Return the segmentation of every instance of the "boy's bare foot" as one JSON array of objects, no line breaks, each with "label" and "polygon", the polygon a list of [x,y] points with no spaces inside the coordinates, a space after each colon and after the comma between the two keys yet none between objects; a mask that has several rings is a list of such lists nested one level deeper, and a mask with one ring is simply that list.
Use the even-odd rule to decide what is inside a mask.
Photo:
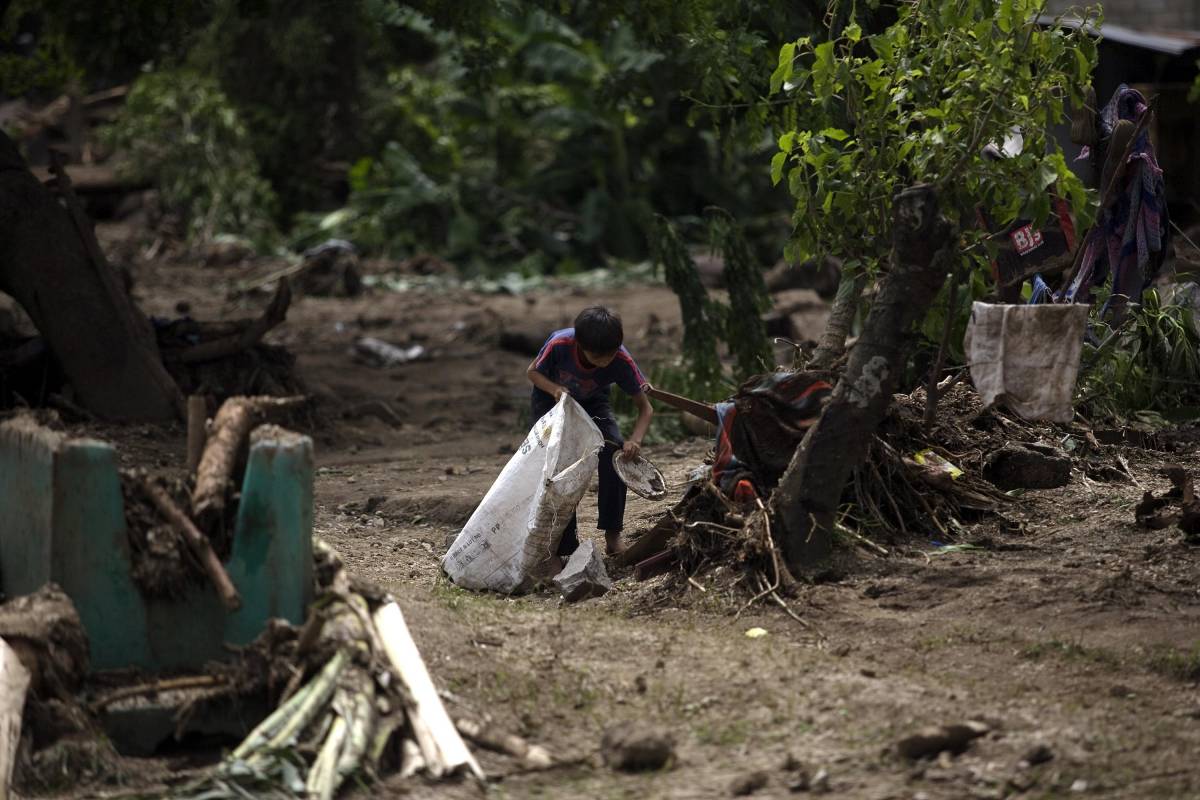
[{"label": "boy's bare foot", "polygon": [[542,571],[546,580],[552,579],[556,575],[561,572],[565,565],[565,559],[557,555],[551,555],[543,562]]},{"label": "boy's bare foot", "polygon": [[621,531],[611,531],[605,533],[606,551],[607,555],[611,557],[619,556],[625,549],[624,544],[620,541]]}]

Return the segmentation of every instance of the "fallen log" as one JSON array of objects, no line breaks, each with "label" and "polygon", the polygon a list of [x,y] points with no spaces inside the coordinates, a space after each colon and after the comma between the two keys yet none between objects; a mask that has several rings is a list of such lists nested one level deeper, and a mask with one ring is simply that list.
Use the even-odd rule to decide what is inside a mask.
[{"label": "fallen log", "polygon": [[174,358],[185,363],[192,363],[215,360],[228,357],[247,350],[259,343],[265,334],[285,320],[291,300],[291,289],[287,279],[279,281],[278,287],[270,303],[261,316],[243,327],[237,333],[196,344],[173,355]]},{"label": "fallen log", "polygon": [[223,604],[230,613],[242,607],[240,595],[215,553],[209,540],[171,499],[163,489],[153,483],[148,479],[144,479],[141,484],[142,490],[161,514],[180,532],[212,582]]},{"label": "fallen log", "polygon": [[554,765],[555,761],[546,749],[538,745],[532,744],[518,735],[498,732],[473,720],[460,718],[455,724],[459,733],[475,744],[485,749],[513,757],[519,760],[524,768],[531,770],[548,769]]},{"label": "fallen log", "polygon": [[304,401],[303,397],[280,398],[266,397],[234,397],[223,403],[214,419],[197,468],[195,486],[192,496],[192,512],[199,528],[210,535],[217,529],[226,509],[229,491],[236,468],[252,428],[264,419],[267,413],[296,407]]},{"label": "fallen log", "polygon": [[929,307],[946,277],[957,234],[951,223],[939,216],[935,191],[931,186],[919,185],[903,190],[895,200],[894,237],[890,269],[883,279],[863,331],[851,353],[847,367],[819,421],[806,433],[771,500],[771,511],[781,531],[781,544],[788,567],[795,572],[819,563],[830,556],[837,508],[853,469],[865,459],[874,432],[885,415],[908,354],[910,330],[917,319]]},{"label": "fallen log", "polygon": [[464,771],[483,781],[484,773],[464,743],[457,729],[447,714],[418,649],[405,623],[402,611],[394,601],[381,606],[374,614],[374,624],[383,645],[388,661],[408,691],[406,699],[409,722],[430,775],[435,778]]}]

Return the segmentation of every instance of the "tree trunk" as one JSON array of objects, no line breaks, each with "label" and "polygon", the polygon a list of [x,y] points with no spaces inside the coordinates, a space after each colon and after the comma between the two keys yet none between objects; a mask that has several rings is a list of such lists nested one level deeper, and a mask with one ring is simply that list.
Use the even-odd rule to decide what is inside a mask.
[{"label": "tree trunk", "polygon": [[812,370],[831,370],[845,352],[845,344],[858,311],[860,301],[867,282],[866,272],[861,267],[850,271],[843,271],[829,320],[811,360],[806,367]]},{"label": "tree trunk", "polygon": [[955,231],[949,222],[938,216],[936,197],[932,187],[921,185],[904,190],[896,199],[892,263],[872,307],[863,332],[820,420],[811,428],[797,450],[772,499],[771,509],[782,532],[782,548],[789,567],[798,572],[823,560],[831,553],[833,528],[842,493],[854,467],[865,458],[872,435],[890,404],[897,378],[903,371],[908,354],[910,329],[929,306],[945,278],[947,259],[954,257]]},{"label": "tree trunk", "polygon": [[126,420],[164,420],[179,417],[183,397],[162,365],[151,325],[124,290],[117,275],[102,258],[95,259],[81,234],[91,234],[90,227],[77,231],[77,221],[29,171],[11,139],[0,132],[0,290],[13,296],[30,315],[74,388],[79,404],[99,417]]}]

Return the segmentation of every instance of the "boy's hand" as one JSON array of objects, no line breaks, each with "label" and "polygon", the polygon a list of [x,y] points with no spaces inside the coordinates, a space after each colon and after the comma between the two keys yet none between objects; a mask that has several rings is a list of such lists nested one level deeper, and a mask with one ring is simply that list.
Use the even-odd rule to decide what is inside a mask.
[{"label": "boy's hand", "polygon": [[630,440],[625,442],[622,449],[622,458],[627,461],[635,459],[640,455],[641,448],[641,444],[638,442]]},{"label": "boy's hand", "polygon": [[568,393],[567,389],[560,385],[556,385],[552,393],[552,397],[556,403],[563,395]]}]

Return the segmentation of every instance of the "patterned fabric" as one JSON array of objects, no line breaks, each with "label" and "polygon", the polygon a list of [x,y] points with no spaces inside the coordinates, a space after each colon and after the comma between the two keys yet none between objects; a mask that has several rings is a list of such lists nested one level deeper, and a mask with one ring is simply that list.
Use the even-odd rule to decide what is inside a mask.
[{"label": "patterned fabric", "polygon": [[822,374],[779,372],[755,377],[744,383],[732,400],[717,405],[718,425],[712,478],[722,492],[741,503],[769,494],[776,486],[804,434],[817,420],[833,389]]},{"label": "patterned fabric", "polygon": [[[1112,295],[1127,297],[1136,302],[1162,265],[1168,239],[1168,220],[1163,173],[1156,161],[1148,130],[1143,130],[1133,143],[1123,174],[1107,204],[1099,210],[1098,219],[1083,243],[1084,251],[1079,269],[1071,283],[1060,290],[1055,299],[1061,302],[1089,302],[1092,287],[1101,285],[1112,276]],[[1144,96],[1122,83],[1100,116],[1101,136],[1107,140],[1121,120],[1137,123],[1148,109]]]}]

